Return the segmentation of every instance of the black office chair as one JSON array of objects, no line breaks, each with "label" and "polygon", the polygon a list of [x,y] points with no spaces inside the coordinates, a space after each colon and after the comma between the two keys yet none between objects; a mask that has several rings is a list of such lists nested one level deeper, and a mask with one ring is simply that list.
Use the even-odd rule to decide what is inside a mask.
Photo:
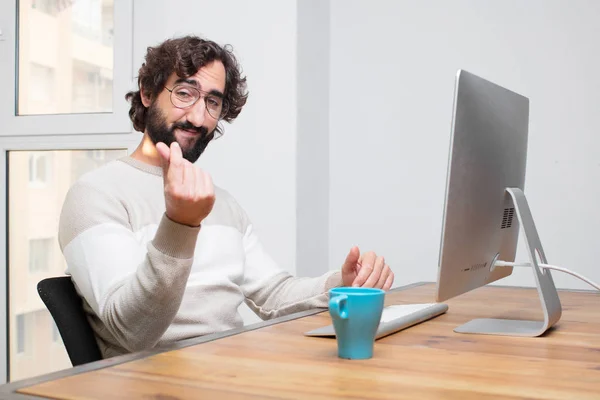
[{"label": "black office chair", "polygon": [[52,316],[56,324],[70,359],[73,366],[84,364],[103,359],[95,339],[94,333],[87,320],[86,315],[83,309],[82,300],[76,291],[70,277],[64,276],[44,279],[38,283],[37,288],[39,294]]}]

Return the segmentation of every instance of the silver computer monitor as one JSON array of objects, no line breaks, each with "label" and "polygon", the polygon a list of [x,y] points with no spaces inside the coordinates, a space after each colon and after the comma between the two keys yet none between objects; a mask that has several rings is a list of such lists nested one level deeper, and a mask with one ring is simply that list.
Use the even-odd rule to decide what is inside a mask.
[{"label": "silver computer monitor", "polygon": [[[463,70],[459,70],[456,77],[451,138],[448,167],[437,285],[437,301],[444,301],[503,278],[512,273],[512,267],[495,267],[496,260],[514,261],[521,222],[528,227],[527,244],[533,248],[532,253],[539,253],[546,262],[524,195],[529,117],[529,99],[519,94]],[[545,321],[520,321],[489,319],[475,320],[455,330],[459,332],[536,336],[542,333],[560,317],[560,305],[549,271],[541,272],[536,266],[535,270],[546,277],[536,277],[542,302],[548,300],[551,316],[545,315]],[[555,311],[558,302],[558,318]]]}]

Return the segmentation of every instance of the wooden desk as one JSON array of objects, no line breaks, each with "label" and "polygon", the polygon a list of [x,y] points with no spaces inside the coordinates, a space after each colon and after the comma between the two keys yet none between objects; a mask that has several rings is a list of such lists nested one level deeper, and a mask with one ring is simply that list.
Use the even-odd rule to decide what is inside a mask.
[{"label": "wooden desk", "polygon": [[[301,333],[330,323],[329,313],[321,313],[272,324],[259,324],[238,334],[195,339],[166,352],[147,352],[94,363],[34,379],[3,386],[1,390],[5,398],[30,398],[34,396],[86,399],[152,399],[323,398],[419,399],[430,398],[459,399],[515,398],[566,399],[600,399],[600,295],[596,292],[559,291],[564,313],[558,324],[541,338],[526,338],[457,334],[453,328],[475,317],[536,318],[542,314],[535,289],[485,287],[448,301],[449,310],[445,315],[376,341],[374,358],[362,361],[337,359],[335,339],[304,337]],[[434,302],[434,284],[415,284],[386,295],[386,304]]]}]

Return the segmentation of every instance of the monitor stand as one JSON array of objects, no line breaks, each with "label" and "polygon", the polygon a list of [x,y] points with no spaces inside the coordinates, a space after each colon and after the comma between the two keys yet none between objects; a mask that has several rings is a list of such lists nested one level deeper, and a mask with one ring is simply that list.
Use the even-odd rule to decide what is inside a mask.
[{"label": "monitor stand", "polygon": [[546,264],[547,262],[533,218],[525,196],[522,190],[518,188],[507,188],[506,190],[512,198],[516,213],[525,236],[531,267],[535,277],[537,288],[543,311],[544,321],[496,319],[476,319],[456,328],[454,331],[460,333],[466,333],[513,336],[524,336],[535,337],[541,335],[561,318],[561,304],[549,269],[542,269],[538,266],[539,262]]}]

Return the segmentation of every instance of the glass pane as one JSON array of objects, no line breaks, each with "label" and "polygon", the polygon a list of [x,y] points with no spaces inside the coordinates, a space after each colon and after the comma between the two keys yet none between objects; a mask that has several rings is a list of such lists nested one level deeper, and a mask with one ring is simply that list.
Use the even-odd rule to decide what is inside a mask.
[{"label": "glass pane", "polygon": [[19,0],[18,79],[18,106],[17,115],[26,115],[112,112],[113,74],[113,37],[114,23],[113,0],[79,0],[75,1],[53,0]]},{"label": "glass pane", "polygon": [[37,283],[47,277],[64,275],[66,265],[58,244],[57,234],[59,216],[66,193],[73,182],[83,174],[126,154],[127,149],[109,150],[93,150],[35,151],[8,151],[8,200],[9,320],[9,375],[11,381],[22,379],[72,367],[57,329],[51,316],[37,293]]},{"label": "glass pane", "polygon": [[49,269],[49,261],[52,259],[54,247],[53,238],[46,238],[42,239],[29,239],[29,273],[31,274],[41,272],[47,272]]}]

